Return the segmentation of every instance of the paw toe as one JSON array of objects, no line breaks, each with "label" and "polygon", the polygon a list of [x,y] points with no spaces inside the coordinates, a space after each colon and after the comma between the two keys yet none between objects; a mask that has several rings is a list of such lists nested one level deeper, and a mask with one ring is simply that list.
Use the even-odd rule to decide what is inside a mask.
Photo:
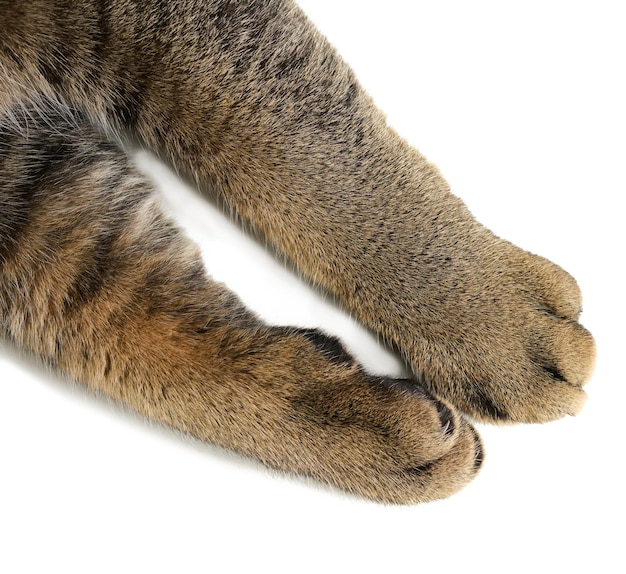
[{"label": "paw toe", "polygon": [[531,291],[531,296],[557,316],[574,320],[578,319],[582,310],[582,296],[581,291],[576,281],[570,274],[554,263],[542,257],[528,253],[522,252],[522,265],[520,271],[520,278],[524,283],[528,283]]},{"label": "paw toe", "polygon": [[429,499],[436,499],[448,496],[457,491],[475,477],[484,462],[484,451],[481,439],[475,429],[465,421],[461,419],[461,425],[454,446],[441,458],[429,464],[427,472],[430,480],[424,486],[425,491],[423,495]]},{"label": "paw toe", "polygon": [[475,477],[483,461],[483,451],[480,439],[475,430],[447,404],[434,398],[414,381],[380,378],[373,381],[378,394],[376,404],[379,409],[375,415],[371,414],[372,423],[368,425],[382,442],[378,451],[381,456],[373,466],[372,498],[386,502],[406,504],[439,499],[453,494]]},{"label": "paw toe", "polygon": [[585,385],[591,377],[594,369],[596,356],[596,347],[592,334],[579,324],[571,321],[561,321],[554,331],[553,345],[551,350],[558,366],[556,372],[571,384],[579,386]]}]

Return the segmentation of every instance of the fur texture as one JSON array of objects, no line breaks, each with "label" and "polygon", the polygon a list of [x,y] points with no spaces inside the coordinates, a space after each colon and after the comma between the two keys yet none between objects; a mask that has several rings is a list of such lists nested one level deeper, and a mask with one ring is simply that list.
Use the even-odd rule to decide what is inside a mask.
[{"label": "fur texture", "polygon": [[[557,266],[501,240],[475,221],[435,168],[391,130],[345,64],[293,3],[285,0],[235,1],[173,0],[169,2],[35,0],[24,4],[0,0],[0,326],[6,335],[84,383],[125,403],[140,413],[207,440],[254,456],[272,467],[305,474],[382,502],[416,502],[450,495],[474,476],[483,460],[480,439],[462,415],[493,422],[542,422],[578,412],[584,400],[583,385],[591,375],[595,353],[593,339],[577,321],[582,303],[576,282]],[[412,365],[416,380],[381,379],[367,375],[336,340],[316,331],[264,325],[222,286],[208,279],[194,247],[161,212],[153,190],[129,165],[114,138],[128,133],[224,200],[313,281],[335,295],[355,317],[396,346]]]}]

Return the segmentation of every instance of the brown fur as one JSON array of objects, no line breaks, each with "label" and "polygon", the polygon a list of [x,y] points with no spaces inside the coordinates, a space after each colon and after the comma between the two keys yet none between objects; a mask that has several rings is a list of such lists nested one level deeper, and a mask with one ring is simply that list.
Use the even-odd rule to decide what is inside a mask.
[{"label": "brown fur", "polygon": [[[546,421],[579,411],[594,362],[594,340],[577,322],[581,304],[576,282],[557,266],[497,238],[475,220],[432,165],[394,133],[343,62],[292,2],[175,0],[168,2],[34,0],[25,4],[0,0],[0,235],[0,326],[11,338],[85,383],[127,404],[140,413],[220,445],[247,453],[274,467],[308,475],[379,501],[414,502],[450,495],[474,476],[483,458],[478,435],[453,408],[484,421]],[[134,172],[111,138],[126,131],[221,197],[315,282],[335,295],[358,319],[398,347],[412,365],[417,381],[396,381],[368,376],[335,340],[316,331],[264,326],[227,289],[207,279],[195,249],[162,214],[150,186]]]}]

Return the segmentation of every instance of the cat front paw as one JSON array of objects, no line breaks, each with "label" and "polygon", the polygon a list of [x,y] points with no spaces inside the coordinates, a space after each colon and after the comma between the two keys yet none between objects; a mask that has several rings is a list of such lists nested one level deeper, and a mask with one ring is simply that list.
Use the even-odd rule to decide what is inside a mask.
[{"label": "cat front paw", "polygon": [[478,472],[483,462],[484,453],[480,437],[470,424],[448,405],[434,398],[413,381],[373,377],[361,372],[337,384],[319,383],[306,387],[292,398],[293,409],[304,430],[300,462],[313,455],[303,472],[353,493],[381,502],[399,504],[411,504],[447,497],[466,485]]},{"label": "cat front paw", "polygon": [[596,352],[593,337],[578,321],[582,307],[580,290],[574,279],[558,266],[543,258],[526,252],[495,237],[478,252],[473,265],[456,279],[455,292],[447,294],[446,303],[438,312],[439,319],[424,327],[420,336],[415,337],[409,355],[414,368],[426,387],[434,394],[445,399],[476,420],[492,422],[543,422],[579,413],[587,397],[583,389],[594,369]]}]

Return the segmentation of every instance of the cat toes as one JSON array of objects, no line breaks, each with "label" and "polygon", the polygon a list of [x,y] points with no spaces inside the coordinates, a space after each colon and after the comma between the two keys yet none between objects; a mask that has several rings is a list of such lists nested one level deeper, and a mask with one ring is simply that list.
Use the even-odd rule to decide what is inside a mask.
[{"label": "cat toes", "polygon": [[399,475],[402,485],[394,490],[391,496],[385,499],[386,502],[401,503],[413,503],[434,500],[450,496],[464,486],[477,474],[481,467],[484,459],[484,452],[481,440],[477,432],[462,418],[454,442],[446,453],[434,460],[416,465],[406,467],[400,471]]},{"label": "cat toes", "polygon": [[570,274],[554,263],[540,256],[529,253],[513,246],[514,252],[512,259],[513,274],[522,289],[527,290],[530,297],[550,312],[559,317],[570,319],[576,321],[582,311],[582,296],[581,291],[576,281]]},{"label": "cat toes", "polygon": [[395,400],[382,408],[378,415],[372,418],[372,429],[384,443],[377,450],[382,456],[373,459],[368,481],[360,485],[365,495],[382,502],[408,504],[434,500],[449,496],[465,486],[478,472],[484,459],[482,443],[476,431],[448,405],[429,396],[413,381],[395,381],[385,380],[382,384],[395,394]]},{"label": "cat toes", "polygon": [[319,438],[324,446],[324,463],[317,466],[314,476],[349,491],[380,502],[408,504],[443,498],[457,491],[474,477],[482,464],[483,450],[478,435],[467,422],[448,405],[434,398],[413,381],[373,377],[360,373],[350,381],[334,385],[328,385],[300,395],[295,404],[296,410],[311,427],[306,435]]},{"label": "cat toes", "polygon": [[[546,259],[528,253],[496,238],[481,263],[480,283],[474,275],[472,281],[466,280],[454,307],[438,316],[438,322],[423,329],[428,334],[421,340],[415,337],[409,352],[415,372],[434,396],[441,397],[472,418],[480,421],[500,423],[517,422],[544,422],[579,413],[587,396],[582,388],[591,377],[595,362],[595,343],[589,332],[577,322],[582,306],[581,293],[576,281],[566,272]],[[471,283],[481,286],[472,290]]]},{"label": "cat toes", "polygon": [[530,377],[532,394],[521,409],[517,419],[527,422],[543,422],[560,418],[567,415],[576,415],[582,408],[587,397],[583,387],[591,377],[595,363],[596,350],[593,338],[587,330],[575,321],[547,314],[537,319],[536,326],[543,325],[543,331],[533,333],[534,344],[529,348],[529,356],[536,373],[534,377]]},{"label": "cat toes", "polygon": [[590,380],[595,365],[596,349],[593,337],[577,320],[582,310],[582,299],[580,290],[575,280],[565,271],[551,262],[539,256],[524,254],[524,261],[529,272],[526,281],[531,287],[530,295],[534,297],[536,305],[526,321],[528,332],[527,354],[534,371],[528,377],[529,396],[516,418],[527,422],[542,422],[576,414],[580,411],[586,399],[586,395],[582,388]]},{"label": "cat toes", "polygon": [[589,332],[575,321],[541,313],[530,321],[532,333],[517,343],[501,350],[500,365],[482,376],[468,377],[462,391],[451,397],[444,393],[458,408],[473,418],[484,422],[499,423],[521,422],[526,423],[548,422],[569,415],[576,415],[582,408],[586,400],[586,394],[583,387],[592,375],[595,359],[595,343]]},{"label": "cat toes", "polygon": [[595,363],[596,351],[594,339],[588,331],[577,322],[582,309],[582,302],[580,290],[576,282],[569,274],[553,263],[541,257],[518,251],[517,261],[521,261],[517,281],[520,297],[517,304],[518,324],[515,330],[511,329],[508,345],[503,345],[502,355],[509,365],[510,375],[503,378],[499,384],[481,389],[488,399],[482,402],[488,407],[476,416],[482,420],[524,422],[544,422],[576,414],[580,411],[587,399],[583,387],[591,377]]}]

